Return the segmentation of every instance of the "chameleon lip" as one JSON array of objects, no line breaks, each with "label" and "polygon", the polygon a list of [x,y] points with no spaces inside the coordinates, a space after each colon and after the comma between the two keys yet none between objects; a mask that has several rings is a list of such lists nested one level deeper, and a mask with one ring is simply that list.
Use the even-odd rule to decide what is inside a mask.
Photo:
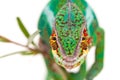
[{"label": "chameleon lip", "polygon": [[66,66],[63,66],[67,69],[71,69],[75,67],[80,66],[83,62],[80,61],[83,60],[86,56],[88,54],[84,54],[79,57],[81,58],[77,57],[75,61],[71,62],[73,61],[69,62],[67,61],[63,61],[63,64]]},{"label": "chameleon lip", "polygon": [[60,58],[56,53],[58,52],[56,50],[52,50],[53,54],[54,54],[54,58],[62,64],[57,63],[67,69],[71,69],[78,66],[82,64],[81,60],[83,60],[86,56],[88,54],[85,53],[80,56],[78,56],[75,58],[74,59],[74,60],[69,61],[71,60],[66,60],[70,58],[68,57],[64,59]]}]

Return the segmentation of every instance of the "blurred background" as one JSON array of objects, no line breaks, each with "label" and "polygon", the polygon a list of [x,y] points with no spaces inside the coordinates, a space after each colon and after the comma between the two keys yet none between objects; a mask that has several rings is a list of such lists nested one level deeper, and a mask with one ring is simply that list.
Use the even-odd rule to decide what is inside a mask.
[{"label": "blurred background", "polygon": [[[105,30],[105,52],[104,67],[102,71],[94,80],[120,80],[119,74],[120,72],[120,48],[120,35],[119,37],[120,31],[120,4],[119,0],[86,0],[94,10],[96,14],[99,21],[100,26]],[[30,33],[32,33],[36,31],[37,29],[38,20],[41,13],[45,6],[49,1],[50,0],[0,0],[0,35],[2,35],[10,39],[23,44],[26,44],[27,41],[20,30],[16,21],[16,17],[19,16]],[[45,80],[45,75],[46,77],[47,72],[44,61],[43,57],[41,55],[29,56],[13,55],[15,56],[5,57],[7,58],[0,59],[0,80]],[[12,44],[10,44],[0,43],[0,55],[3,55],[7,53],[22,50],[24,50],[24,48],[19,47]],[[94,60],[94,49],[96,48],[92,48],[89,53],[87,58],[89,63],[88,64],[88,68],[91,66]]]}]

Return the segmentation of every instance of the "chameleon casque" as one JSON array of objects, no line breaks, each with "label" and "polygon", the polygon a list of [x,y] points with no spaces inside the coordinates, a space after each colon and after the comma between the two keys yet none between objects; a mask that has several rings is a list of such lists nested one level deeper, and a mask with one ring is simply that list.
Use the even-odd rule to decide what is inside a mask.
[{"label": "chameleon casque", "polygon": [[[49,55],[52,60],[52,61],[54,64],[51,64],[51,60],[49,58],[45,58],[46,66],[47,64],[48,74],[46,80],[91,80],[100,72],[103,67],[104,51],[104,31],[99,25],[96,17],[93,11],[90,6],[89,6],[85,0],[50,0],[50,1],[44,9],[40,17],[38,24],[38,29],[40,30],[40,34],[41,36],[39,45],[41,46],[42,45],[44,49],[44,52],[47,52],[47,54],[43,53],[45,55]],[[89,71],[86,71],[86,57],[89,51],[89,50],[92,46],[96,46],[95,57],[95,61]],[[60,69],[62,69],[63,73],[65,73],[66,78],[55,70],[50,68],[55,64],[55,62],[59,65]],[[72,69],[78,66],[79,66],[80,66],[80,70],[76,73],[69,73],[65,70],[68,69]]]}]

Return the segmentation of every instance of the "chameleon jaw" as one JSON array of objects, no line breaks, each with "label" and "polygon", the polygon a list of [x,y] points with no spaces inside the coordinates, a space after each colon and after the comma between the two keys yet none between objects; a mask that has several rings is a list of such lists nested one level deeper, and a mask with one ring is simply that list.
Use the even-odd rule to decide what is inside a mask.
[{"label": "chameleon jaw", "polygon": [[[71,57],[67,56],[67,57],[62,58],[62,55],[61,57],[57,55],[60,54],[56,52],[58,51],[52,49],[52,51],[54,58],[56,62],[57,63],[61,66],[68,70],[72,69],[81,65],[84,61],[87,55],[87,53],[81,54],[83,55],[75,56],[73,57],[75,58]],[[86,51],[85,50],[85,52],[86,52]]]}]

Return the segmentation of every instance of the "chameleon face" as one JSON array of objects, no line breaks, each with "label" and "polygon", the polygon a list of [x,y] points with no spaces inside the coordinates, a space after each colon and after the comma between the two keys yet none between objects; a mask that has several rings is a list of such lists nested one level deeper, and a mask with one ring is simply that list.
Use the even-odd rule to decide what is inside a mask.
[{"label": "chameleon face", "polygon": [[90,40],[89,36],[87,32],[86,23],[84,16],[79,8],[76,4],[69,2],[62,6],[62,7],[57,14],[56,17],[54,24],[54,25],[53,31],[50,37],[50,44],[52,48],[52,52],[56,62],[60,65],[67,69],[71,69],[78,66],[83,63],[89,49],[91,42],[91,38]]}]

